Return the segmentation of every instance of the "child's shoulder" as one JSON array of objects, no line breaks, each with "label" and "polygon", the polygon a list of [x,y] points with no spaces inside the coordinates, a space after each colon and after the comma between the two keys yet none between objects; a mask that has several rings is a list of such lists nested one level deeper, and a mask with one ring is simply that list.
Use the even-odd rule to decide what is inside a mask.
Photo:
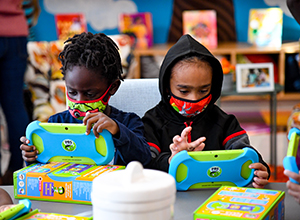
[{"label": "child's shoulder", "polygon": [[70,111],[66,110],[61,112],[60,112],[53,115],[49,117],[48,122],[51,123],[80,123],[82,122],[72,117],[72,115],[68,112]]},{"label": "child's shoulder", "polygon": [[126,120],[131,120],[136,119],[134,120],[139,120],[141,119],[136,113],[132,112],[126,112],[116,108],[112,106],[110,106],[111,108],[111,113],[109,117],[113,119],[115,119],[121,122],[121,121]]}]

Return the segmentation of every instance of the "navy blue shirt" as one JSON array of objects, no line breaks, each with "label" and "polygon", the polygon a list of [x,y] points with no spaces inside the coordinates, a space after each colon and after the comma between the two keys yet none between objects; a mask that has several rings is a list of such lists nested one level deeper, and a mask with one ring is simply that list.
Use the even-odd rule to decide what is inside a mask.
[{"label": "navy blue shirt", "polygon": [[[134,113],[130,113],[124,112],[115,108],[111,106],[111,113],[109,117],[115,121],[119,127],[120,131],[118,137],[113,137],[113,141],[116,149],[114,159],[114,164],[119,165],[126,165],[132,161],[137,161],[141,162],[144,166],[149,163],[151,159],[151,155],[149,146],[146,141],[144,137],[144,129],[143,124],[139,116]],[[68,110],[61,112],[49,117],[48,123],[82,123],[82,121],[74,118],[69,112]]]}]

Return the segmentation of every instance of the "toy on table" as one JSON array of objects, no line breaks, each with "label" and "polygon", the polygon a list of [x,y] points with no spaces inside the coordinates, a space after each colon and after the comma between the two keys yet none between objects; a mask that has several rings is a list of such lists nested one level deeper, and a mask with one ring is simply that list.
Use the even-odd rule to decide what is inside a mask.
[{"label": "toy on table", "polygon": [[265,189],[238,187],[222,186],[212,195],[194,211],[193,218],[195,220],[206,219],[223,220],[228,219],[232,220],[234,219],[245,220],[254,219],[259,220],[263,220],[284,219],[284,204],[285,192],[283,191]]},{"label": "toy on table", "polygon": [[169,168],[169,173],[175,178],[177,190],[182,190],[206,188],[216,188],[223,185],[238,186],[246,186],[251,182],[254,176],[254,169],[249,168],[250,164],[258,162],[259,160],[256,150],[247,147],[247,148],[235,150],[198,151],[192,152],[182,151],[176,154],[172,159]]},{"label": "toy on table", "polygon": [[85,134],[86,130],[86,126],[82,124],[62,123],[44,123],[37,121],[33,121],[27,126],[26,133],[26,138],[30,140],[30,145],[34,145],[38,151],[37,161],[44,163],[53,161],[60,162],[71,162],[83,164],[87,164],[106,165],[113,159],[115,151],[111,133],[104,129],[100,134],[98,139],[91,131],[89,135]]},{"label": "toy on table", "polygon": [[70,215],[63,214],[51,213],[39,212],[39,210],[37,209],[25,215],[18,219],[16,220],[24,220],[28,219],[35,220],[41,220],[45,219],[50,220],[91,220],[94,218],[92,217],[86,217]]},{"label": "toy on table", "polygon": [[[288,135],[289,143],[287,152],[287,156],[285,157],[283,161],[283,165],[285,169],[296,173],[299,174],[299,169],[297,165],[296,158],[298,150],[299,143],[300,137],[300,130],[297,128],[291,128]],[[297,181],[291,178],[290,177],[290,181],[294,183],[299,184]]]},{"label": "toy on table", "polygon": [[29,212],[31,208],[31,204],[30,200],[26,199],[24,199],[19,201],[19,204],[5,211],[0,213],[0,219],[3,220],[11,220],[16,219],[22,215],[23,215]]},{"label": "toy on table", "polygon": [[14,197],[17,199],[21,199],[25,198],[33,200],[38,200],[59,202],[83,204],[91,204],[91,197],[92,181],[98,176],[126,168],[125,166],[113,165],[96,165],[80,164],[64,162],[50,162],[48,163],[35,163],[25,167],[22,169],[14,172]]}]

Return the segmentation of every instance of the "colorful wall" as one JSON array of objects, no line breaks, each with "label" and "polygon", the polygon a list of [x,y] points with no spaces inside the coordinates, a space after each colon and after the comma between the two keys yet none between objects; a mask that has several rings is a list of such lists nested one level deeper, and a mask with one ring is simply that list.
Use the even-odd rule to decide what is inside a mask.
[{"label": "colorful wall", "polygon": [[[167,41],[169,28],[171,23],[171,19],[173,10],[173,0],[90,0],[86,1],[78,0],[39,0],[41,9],[41,11],[37,25],[34,27],[35,31],[36,40],[40,41],[42,40],[49,41],[57,39],[54,15],[60,13],[70,13],[79,12],[84,13],[88,24],[88,31],[95,33],[96,32],[102,32],[106,34],[118,34],[119,32],[117,27],[118,23],[118,14],[124,12],[130,13],[137,12],[151,12],[153,17],[153,21],[154,43],[164,43]],[[299,40],[300,34],[300,26],[292,17],[286,6],[285,0],[254,0],[248,1],[234,0],[235,15],[237,39],[240,42],[246,42],[248,34],[248,21],[249,9],[255,8],[281,7],[284,13],[283,22],[283,34],[282,38],[283,42],[294,41]],[[227,0],[218,0],[222,2]]]}]

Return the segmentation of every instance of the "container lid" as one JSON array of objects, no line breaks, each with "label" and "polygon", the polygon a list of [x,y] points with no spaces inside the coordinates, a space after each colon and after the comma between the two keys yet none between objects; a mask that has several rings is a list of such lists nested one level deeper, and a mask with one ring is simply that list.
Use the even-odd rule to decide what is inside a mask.
[{"label": "container lid", "polygon": [[169,174],[162,171],[148,169],[144,169],[141,163],[134,161],[130,162],[124,170],[119,170],[112,172],[100,175],[93,180],[92,187],[92,201],[94,197],[95,198],[108,201],[121,202],[147,202],[164,199],[174,196],[176,193],[176,187],[174,178]]}]

